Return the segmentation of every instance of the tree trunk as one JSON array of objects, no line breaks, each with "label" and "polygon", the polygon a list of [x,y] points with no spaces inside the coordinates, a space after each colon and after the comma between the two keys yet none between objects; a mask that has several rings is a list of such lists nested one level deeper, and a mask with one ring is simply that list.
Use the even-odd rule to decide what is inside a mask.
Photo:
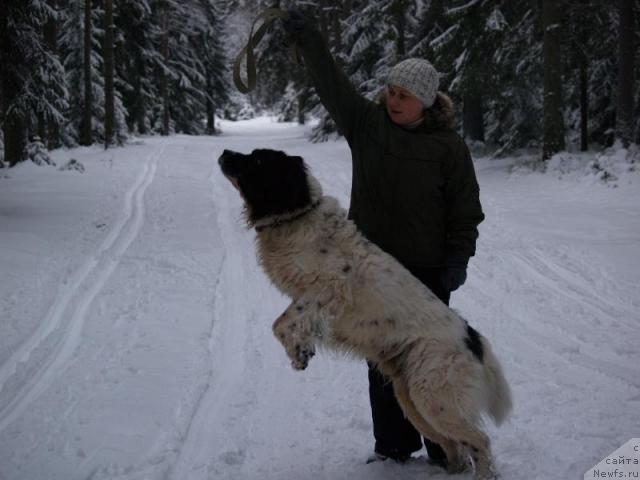
[{"label": "tree trunk", "polygon": [[580,62],[580,125],[581,151],[587,151],[589,143],[588,120],[588,113],[589,109],[588,98],[588,68],[586,55],[582,55]]},{"label": "tree trunk", "polygon": [[465,138],[476,141],[484,142],[485,140],[484,122],[483,115],[483,102],[481,92],[470,92],[465,95],[463,101],[463,131]]},{"label": "tree trunk", "polygon": [[335,2],[337,3],[331,8],[332,29],[334,33],[333,39],[334,45],[334,52],[342,52],[343,50],[342,31],[340,19],[340,9],[339,2]]},{"label": "tree trunk", "polygon": [[633,116],[634,108],[634,62],[635,50],[634,46],[635,26],[635,17],[633,0],[618,0],[619,19],[620,23],[619,36],[618,81],[618,87],[616,121],[616,137],[620,139],[626,148],[633,140],[633,132],[634,120]]},{"label": "tree trunk", "polygon": [[560,49],[562,32],[560,6],[558,0],[543,0],[543,26],[544,80],[543,117],[543,151],[542,159],[546,160],[565,148],[564,135],[564,123],[562,113],[562,79]]},{"label": "tree trunk", "polygon": [[578,23],[577,38],[577,42],[574,47],[577,53],[577,60],[579,68],[579,75],[580,109],[580,135],[581,151],[587,151],[589,144],[589,133],[588,129],[589,119],[589,104],[588,81],[589,57],[586,49],[589,42],[589,35],[593,34],[591,33],[586,19],[590,12],[584,12],[580,9],[576,20]]},{"label": "tree trunk", "polygon": [[306,121],[305,114],[307,108],[307,104],[310,96],[310,92],[309,88],[305,87],[299,92],[298,97],[298,101],[297,120],[299,125],[305,125]]},{"label": "tree trunk", "polygon": [[41,140],[44,143],[46,143],[47,130],[46,125],[46,121],[43,114],[39,112],[37,115],[37,124],[36,129],[37,135]]},{"label": "tree trunk", "polygon": [[207,118],[207,122],[206,133],[210,135],[215,135],[215,107],[211,96],[213,92],[214,88],[212,84],[211,75],[207,75],[206,81],[207,87],[206,112]]},{"label": "tree trunk", "polygon": [[[44,29],[44,37],[47,45],[52,53],[59,56],[57,39],[58,37],[59,30],[57,22],[58,20],[52,17],[46,22]],[[60,148],[61,142],[59,125],[52,121],[45,119],[44,130],[46,130],[46,136],[41,137],[43,142],[47,145],[48,149]],[[58,2],[54,0],[50,4],[51,7],[57,10],[59,7]]]},{"label": "tree trunk", "polygon": [[212,135],[216,134],[215,127],[215,111],[213,103],[210,98],[207,98],[206,104],[207,114],[207,125],[206,130],[207,134]]},{"label": "tree trunk", "polygon": [[115,120],[114,75],[114,45],[113,22],[113,0],[104,0],[105,26],[104,43],[103,47],[105,84],[105,120],[104,129],[105,137],[104,141],[105,149],[109,147],[113,140]]},{"label": "tree trunk", "polygon": [[329,28],[328,23],[326,17],[326,7],[328,3],[327,1],[322,2],[318,17],[318,23],[320,32],[323,34],[324,38],[331,42],[331,36],[329,33]]},{"label": "tree trunk", "polygon": [[141,58],[137,58],[136,62],[137,68],[136,76],[134,84],[135,96],[135,100],[130,108],[133,121],[134,130],[138,133],[143,135],[147,134],[146,111],[146,102],[143,98],[142,92],[143,88],[142,83],[147,74],[144,62]]},{"label": "tree trunk", "polygon": [[[167,74],[163,69],[160,85],[160,93],[163,105],[162,126],[162,130],[161,134],[165,136],[169,135],[170,125],[169,79]],[[161,54],[165,64],[165,68],[168,68],[169,48],[169,36],[168,21],[169,9],[167,5],[165,5],[161,12],[161,27],[162,31],[161,35]]]},{"label": "tree trunk", "polygon": [[93,143],[92,138],[92,112],[93,108],[92,101],[92,70],[91,65],[92,33],[92,9],[91,0],[85,0],[84,37],[84,57],[83,61],[84,79],[84,98],[83,115],[81,124],[80,141],[80,145],[90,145]]},{"label": "tree trunk", "polygon": [[23,116],[23,112],[16,111],[15,109],[9,110],[16,98],[20,95],[22,86],[17,70],[25,62],[20,50],[20,46],[13,43],[14,36],[9,27],[9,19],[17,16],[17,11],[23,7],[22,0],[0,1],[0,63],[2,67],[0,71],[0,103],[2,111],[2,124],[4,139],[4,161],[13,166],[26,158],[25,148],[26,144],[26,130]]},{"label": "tree trunk", "polygon": [[15,115],[10,115],[5,117],[3,128],[5,155],[5,162],[9,163],[10,166],[14,166],[27,158],[26,153],[26,130],[23,117]]},{"label": "tree trunk", "polygon": [[142,86],[138,85],[137,90],[139,92],[138,96],[138,100],[135,106],[135,120],[137,127],[137,132],[142,135],[147,134],[147,126],[145,114],[145,104],[141,100],[141,87]]},{"label": "tree trunk", "polygon": [[400,59],[406,55],[406,49],[405,34],[406,26],[405,11],[406,5],[404,0],[396,0],[393,6],[393,13],[397,31],[396,46],[396,50],[397,58]]}]

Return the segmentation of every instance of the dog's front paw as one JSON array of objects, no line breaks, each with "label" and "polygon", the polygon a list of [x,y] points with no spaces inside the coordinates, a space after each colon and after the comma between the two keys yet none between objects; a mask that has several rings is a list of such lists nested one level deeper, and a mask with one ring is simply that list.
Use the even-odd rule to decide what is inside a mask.
[{"label": "dog's front paw", "polygon": [[299,370],[304,370],[308,365],[309,361],[315,354],[315,349],[313,345],[305,345],[303,346],[297,345],[295,349],[295,354],[292,360],[292,365],[294,369]]}]

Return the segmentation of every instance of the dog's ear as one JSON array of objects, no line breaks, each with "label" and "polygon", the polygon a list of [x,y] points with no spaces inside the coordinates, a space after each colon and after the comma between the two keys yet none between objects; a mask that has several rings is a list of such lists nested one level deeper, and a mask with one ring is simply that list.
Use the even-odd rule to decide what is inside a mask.
[{"label": "dog's ear", "polygon": [[287,161],[289,162],[290,168],[287,169],[289,178],[287,183],[289,184],[290,192],[292,196],[291,199],[292,204],[302,207],[306,206],[310,201],[310,195],[307,177],[307,170],[303,158],[299,156],[288,156]]},{"label": "dog's ear", "polygon": [[299,156],[288,156],[288,155],[284,157],[287,163],[287,171],[291,173],[296,173],[294,174],[299,175],[303,174],[306,178],[306,166],[303,158]]}]

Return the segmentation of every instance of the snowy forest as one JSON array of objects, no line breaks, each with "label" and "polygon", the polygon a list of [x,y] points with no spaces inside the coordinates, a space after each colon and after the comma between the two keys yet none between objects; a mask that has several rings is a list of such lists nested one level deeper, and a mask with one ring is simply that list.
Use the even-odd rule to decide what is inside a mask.
[{"label": "snowy forest", "polygon": [[28,158],[31,152],[67,146],[101,144],[106,148],[120,144],[132,135],[216,134],[216,118],[243,119],[268,113],[284,121],[304,122],[311,118],[319,119],[310,139],[317,142],[335,135],[335,127],[320,106],[303,68],[291,60],[284,33],[276,21],[258,48],[258,86],[249,96],[241,95],[230,80],[233,59],[246,42],[252,20],[266,7],[300,10],[315,21],[354,84],[363,94],[375,99],[391,66],[409,56],[429,59],[441,74],[440,90],[450,93],[457,107],[459,130],[471,145],[483,145],[499,156],[527,147],[538,150],[542,161],[559,151],[597,149],[621,140],[625,145],[640,140],[639,68],[640,0],[346,0],[266,1],[256,0],[5,0],[0,5],[0,121],[1,125],[0,166],[12,166]]}]

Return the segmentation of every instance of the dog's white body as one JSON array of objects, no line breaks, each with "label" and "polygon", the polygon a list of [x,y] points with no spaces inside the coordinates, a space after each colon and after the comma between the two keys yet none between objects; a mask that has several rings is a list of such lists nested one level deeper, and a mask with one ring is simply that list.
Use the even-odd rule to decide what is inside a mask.
[{"label": "dog's white body", "polygon": [[370,242],[360,233],[334,198],[324,196],[316,180],[308,174],[314,208],[281,216],[266,218],[256,223],[259,260],[273,283],[294,301],[274,324],[274,332],[285,348],[295,368],[305,368],[316,343],[346,351],[371,361],[392,380],[396,396],[406,416],[423,435],[441,444],[447,454],[451,472],[466,468],[465,453],[472,454],[478,479],[494,478],[488,437],[481,431],[482,415],[487,413],[498,425],[505,419],[511,407],[510,390],[487,340],[480,336],[483,352],[481,360],[467,347],[468,332],[465,320],[439,300],[433,293],[392,257]]}]

